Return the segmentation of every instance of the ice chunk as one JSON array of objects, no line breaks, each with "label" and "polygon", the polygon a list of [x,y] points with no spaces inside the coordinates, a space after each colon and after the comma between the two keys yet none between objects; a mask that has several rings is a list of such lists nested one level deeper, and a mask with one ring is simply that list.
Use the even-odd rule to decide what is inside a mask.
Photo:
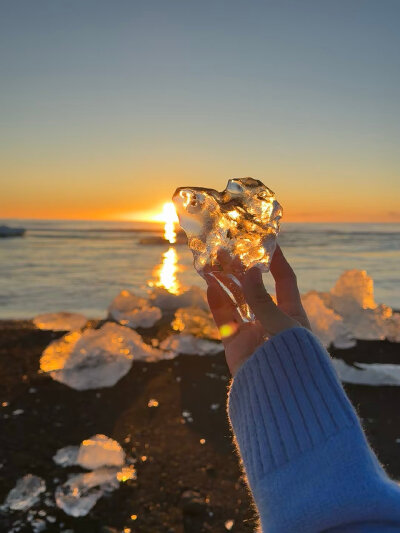
[{"label": "ice chunk", "polygon": [[360,363],[355,363],[354,366],[350,366],[340,359],[333,359],[332,361],[335,368],[341,381],[348,383],[375,386],[400,386],[400,365],[390,364],[380,364],[376,363],[372,364]]},{"label": "ice chunk", "polygon": [[8,494],[4,503],[4,508],[17,511],[26,511],[39,501],[40,494],[46,490],[46,485],[44,480],[36,475],[28,474],[18,480],[15,486]]},{"label": "ice chunk", "polygon": [[302,302],[310,322],[312,330],[326,348],[332,343],[338,348],[349,348],[354,346],[356,342],[352,337],[348,329],[343,322],[343,319],[331,309],[326,306],[321,296],[316,291],[312,291],[302,296]]},{"label": "ice chunk", "polygon": [[57,487],[55,494],[56,505],[69,515],[76,517],[85,516],[90,511],[105,492],[109,492],[118,488],[119,484],[117,476],[119,471],[117,468],[101,468],[92,472],[79,474],[71,476],[63,485]]},{"label": "ice chunk", "polygon": [[41,314],[33,318],[33,322],[36,327],[43,330],[64,331],[74,331],[82,329],[87,324],[87,319],[83,314],[64,312]]},{"label": "ice chunk", "polygon": [[54,462],[62,467],[66,467],[71,466],[77,464],[78,453],[79,451],[79,446],[67,446],[58,450],[53,457]]},{"label": "ice chunk", "polygon": [[161,348],[165,350],[176,354],[199,355],[214,355],[223,351],[223,347],[221,343],[199,338],[192,335],[176,334],[178,335],[172,335],[166,338],[160,345]]},{"label": "ice chunk", "polygon": [[373,285],[373,281],[366,271],[353,269],[346,271],[340,276],[335,285],[331,290],[332,304],[336,312],[342,315],[351,314],[352,310],[357,311],[361,308],[364,309],[373,309],[377,306],[374,300]]},{"label": "ice chunk", "polygon": [[144,343],[141,336],[137,332],[114,323],[106,323],[98,330],[88,329],[81,333],[76,332],[68,334],[53,342],[44,350],[40,362],[41,370],[48,373],[54,379],[78,390],[84,390],[112,386],[130,370],[133,359],[154,362],[166,356],[163,352]]},{"label": "ice chunk", "polygon": [[350,270],[344,272],[339,278],[330,293],[324,296],[329,306],[342,317],[344,322],[355,338],[366,340],[383,339],[387,337],[395,339],[400,332],[396,318],[393,318],[393,313],[391,308],[383,304],[377,305],[374,300],[373,281],[371,277],[364,271],[356,270]]},{"label": "ice chunk", "polygon": [[216,340],[220,340],[220,335],[210,312],[205,311],[194,307],[179,308],[175,313],[175,317],[171,325],[174,330],[181,332],[186,335],[189,334],[199,337],[212,339]]},{"label": "ice chunk", "polygon": [[112,302],[108,310],[109,316],[121,324],[134,328],[140,327],[145,328],[151,327],[161,318],[162,314],[159,307],[151,306],[147,300],[139,297],[127,290],[122,290]]},{"label": "ice chunk", "polygon": [[[192,187],[179,187],[174,194],[173,199],[181,226],[187,234],[189,246],[193,253],[195,269],[204,277],[206,273],[212,273],[227,290],[234,299],[243,318],[250,320],[252,316],[243,296],[236,286],[240,286],[239,277],[246,269],[257,266],[265,272],[269,267],[275,249],[282,209],[273,192],[260,181],[252,178],[230,179],[225,190],[221,192],[211,189]],[[221,247],[230,254],[232,260],[236,259],[237,269],[229,276],[230,280],[220,276],[220,268],[217,252]]]},{"label": "ice chunk", "polygon": [[153,287],[150,292],[150,299],[154,305],[158,306],[163,310],[167,310],[171,311],[183,307],[196,307],[205,310],[209,310],[206,294],[204,290],[196,286],[192,286],[178,294],[174,294],[161,287]]},{"label": "ice chunk", "polygon": [[122,466],[125,460],[125,453],[118,442],[102,434],[97,434],[83,441],[80,445],[76,463],[89,470],[93,470],[105,466]]}]

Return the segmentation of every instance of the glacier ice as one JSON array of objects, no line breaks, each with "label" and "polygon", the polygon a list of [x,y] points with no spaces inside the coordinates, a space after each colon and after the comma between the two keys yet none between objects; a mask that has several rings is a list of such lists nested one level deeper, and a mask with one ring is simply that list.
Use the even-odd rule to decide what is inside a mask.
[{"label": "glacier ice", "polygon": [[198,286],[192,286],[183,290],[178,295],[170,292],[164,288],[155,286],[150,290],[150,301],[156,306],[157,306],[163,310],[169,311],[173,311],[183,307],[196,307],[208,311],[209,309],[207,301],[206,292]]},{"label": "glacier ice", "polygon": [[320,340],[324,346],[328,347],[332,343],[338,348],[349,348],[355,346],[356,342],[352,337],[350,332],[343,322],[343,318],[326,306],[320,295],[315,291],[311,291],[302,296],[302,303],[309,319],[312,330]]},{"label": "glacier ice", "polygon": [[174,319],[171,325],[174,330],[186,334],[190,334],[199,337],[220,340],[220,335],[210,312],[194,307],[184,307],[186,308],[181,308],[176,311]]},{"label": "glacier ice", "polygon": [[3,509],[8,509],[16,511],[26,511],[39,501],[40,494],[46,490],[46,485],[44,480],[36,475],[28,474],[18,480],[14,488],[10,490],[3,505]]},{"label": "glacier ice", "polygon": [[53,457],[53,461],[57,464],[62,467],[66,467],[76,465],[79,451],[79,446],[66,446],[59,449]]},{"label": "glacier ice", "polygon": [[97,434],[83,441],[79,448],[76,463],[89,470],[93,470],[105,466],[120,466],[124,464],[125,458],[125,453],[118,442],[102,434]]},{"label": "glacier ice", "polygon": [[64,510],[64,512],[74,517],[85,516],[105,493],[117,489],[120,483],[132,479],[136,479],[136,471],[132,464],[126,464],[124,451],[117,441],[101,434],[97,434],[87,439],[83,440],[80,446],[67,446],[58,450],[53,458],[58,465],[65,466],[77,465],[92,471],[88,472],[70,475],[67,481],[56,488],[55,495],[55,500],[58,507]]},{"label": "glacier ice", "polygon": [[160,347],[170,353],[176,354],[199,355],[199,356],[208,355],[214,355],[223,351],[222,343],[200,338],[193,335],[177,334],[168,337],[161,342]]},{"label": "glacier ice", "polygon": [[118,468],[101,468],[91,472],[73,475],[63,484],[57,487],[55,494],[55,500],[58,507],[68,514],[75,517],[84,516],[90,511],[105,492],[110,492],[118,488],[119,484],[117,477],[118,472]]},{"label": "glacier ice", "polygon": [[400,365],[392,364],[383,364],[375,363],[371,364],[361,363],[354,363],[354,366],[349,365],[340,359],[333,358],[332,362],[341,381],[346,383],[376,386],[400,386]]},{"label": "glacier ice", "polygon": [[161,309],[158,307],[150,305],[148,301],[144,298],[140,298],[130,291],[126,290],[122,290],[115,298],[110,305],[108,311],[110,317],[122,325],[134,328],[140,327],[145,328],[151,327],[162,317]]},{"label": "glacier ice", "polygon": [[87,329],[83,333],[73,332],[65,335],[61,338],[54,341],[44,350],[40,362],[41,370],[49,374],[54,379],[78,390],[84,390],[112,386],[130,370],[133,359],[153,362],[163,358],[165,354],[159,350],[146,344],[138,333],[126,327],[113,323],[106,323],[99,329]]},{"label": "glacier ice", "polygon": [[[181,227],[187,234],[189,246],[193,254],[195,268],[202,277],[207,274],[215,276],[235,302],[243,318],[249,320],[253,318],[240,289],[240,275],[247,269],[257,265],[262,271],[268,271],[276,243],[276,238],[282,213],[282,209],[273,192],[260,181],[249,177],[240,179],[230,179],[225,190],[221,192],[211,189],[195,187],[180,187],[174,192],[173,199]],[[227,251],[232,261],[236,261],[237,268],[228,276],[221,276],[221,266],[217,255],[220,248]]]},{"label": "glacier ice", "polygon": [[340,349],[352,346],[352,339],[369,340],[380,340],[387,339],[393,342],[400,342],[400,315],[384,304],[377,304],[374,299],[373,280],[365,271],[353,269],[342,273],[332,289],[328,292],[319,292],[313,291],[302,296],[302,300],[314,332],[319,336],[326,345],[331,342]]},{"label": "glacier ice", "polygon": [[62,331],[74,331],[83,329],[88,320],[84,315],[77,313],[73,313],[61,311],[61,312],[41,314],[36,316],[33,320],[34,325],[39,329],[45,330]]}]

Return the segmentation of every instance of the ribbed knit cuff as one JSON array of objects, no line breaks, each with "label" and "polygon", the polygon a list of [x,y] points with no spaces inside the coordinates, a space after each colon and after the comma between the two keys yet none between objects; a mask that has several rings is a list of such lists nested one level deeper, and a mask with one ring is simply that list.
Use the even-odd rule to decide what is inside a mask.
[{"label": "ribbed knit cuff", "polygon": [[258,348],[251,358],[246,361],[235,376],[230,390],[228,407],[230,419],[237,441],[250,484],[254,486],[265,474],[278,469],[298,456],[319,445],[330,437],[344,429],[358,424],[358,419],[337,377],[327,352],[313,334],[304,328],[293,328],[275,336]]}]

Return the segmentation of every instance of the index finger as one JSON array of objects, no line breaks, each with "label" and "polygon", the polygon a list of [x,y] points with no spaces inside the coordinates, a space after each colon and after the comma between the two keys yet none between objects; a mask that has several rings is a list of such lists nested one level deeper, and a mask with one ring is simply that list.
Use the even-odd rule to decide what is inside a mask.
[{"label": "index finger", "polygon": [[285,311],[290,314],[297,314],[303,311],[300,294],[298,288],[296,276],[292,268],[286,259],[278,243],[271,261],[270,271],[275,280],[277,301],[279,306]]}]

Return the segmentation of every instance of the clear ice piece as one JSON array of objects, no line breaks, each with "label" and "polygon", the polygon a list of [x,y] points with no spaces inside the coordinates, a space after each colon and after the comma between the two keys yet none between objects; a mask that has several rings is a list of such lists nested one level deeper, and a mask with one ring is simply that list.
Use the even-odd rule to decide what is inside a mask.
[{"label": "clear ice piece", "polygon": [[62,467],[66,467],[74,465],[77,463],[78,454],[79,450],[79,446],[67,446],[58,450],[53,457],[54,462]]},{"label": "clear ice piece", "polygon": [[106,323],[99,329],[88,329],[83,332],[72,332],[54,341],[44,350],[40,361],[41,371],[49,373],[52,378],[77,390],[85,390],[113,386],[130,370],[133,360],[143,360],[147,362],[153,362],[163,358],[165,354],[145,343],[139,334],[129,328],[113,323]]},{"label": "clear ice piece", "polygon": [[[235,302],[242,317],[246,320],[252,320],[252,315],[245,301],[241,290],[240,275],[253,266],[257,266],[264,272],[268,271],[275,248],[280,219],[282,215],[282,208],[276,199],[274,193],[259,180],[248,177],[246,178],[229,180],[226,189],[220,193],[213,189],[194,187],[180,187],[175,191],[173,199],[182,229],[186,232],[189,246],[193,254],[195,268],[200,275],[211,274],[216,278]],[[228,275],[222,275],[217,253],[221,248],[227,251],[234,262],[241,266]]]},{"label": "clear ice piece", "polygon": [[118,442],[102,434],[96,434],[90,438],[82,441],[77,457],[76,463],[89,470],[93,470],[105,466],[120,466],[124,464],[126,454]]},{"label": "clear ice piece", "polygon": [[114,299],[108,309],[109,316],[121,324],[133,328],[147,328],[151,327],[161,318],[162,314],[160,308],[150,305],[146,299],[137,296],[130,291],[126,290],[122,290]]},{"label": "clear ice piece", "polygon": [[38,502],[40,494],[46,490],[46,485],[44,480],[36,475],[28,474],[18,480],[15,486],[8,494],[4,503],[4,508],[17,511],[25,511],[31,508],[34,504]]}]

